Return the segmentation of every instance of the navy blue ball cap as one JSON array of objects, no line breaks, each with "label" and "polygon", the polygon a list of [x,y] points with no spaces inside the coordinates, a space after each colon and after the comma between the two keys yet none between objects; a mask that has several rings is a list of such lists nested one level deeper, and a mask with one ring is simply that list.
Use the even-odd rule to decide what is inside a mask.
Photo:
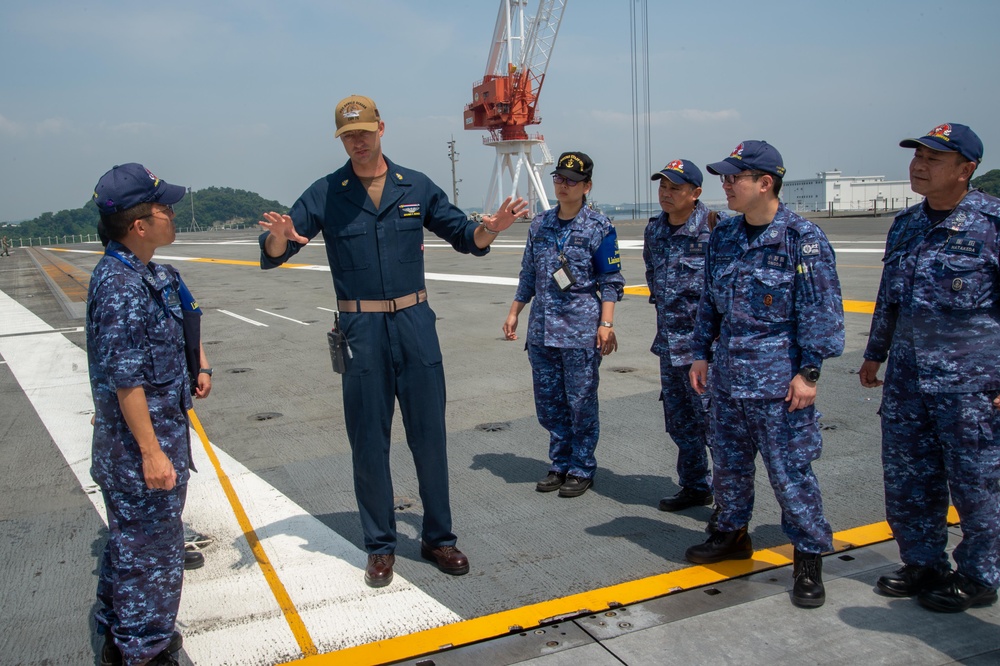
[{"label": "navy blue ball cap", "polygon": [[905,139],[899,143],[900,147],[909,148],[915,148],[919,145],[938,151],[949,151],[958,152],[970,161],[980,163],[984,153],[984,147],[981,140],[972,129],[965,125],[954,123],[943,123],[934,128],[924,136],[919,138]]},{"label": "navy blue ball cap", "polygon": [[665,178],[676,184],[690,184],[696,187],[701,187],[703,183],[703,175],[700,169],[691,161],[684,159],[675,159],[667,164],[665,167],[651,176],[651,180],[655,181]]},{"label": "navy blue ball cap", "polygon": [[771,174],[784,179],[785,171],[782,158],[778,150],[765,141],[747,140],[739,144],[728,157],[721,161],[707,165],[707,170],[714,175],[726,175],[735,174],[749,170],[755,170]]},{"label": "navy blue ball cap", "polygon": [[139,163],[128,163],[115,166],[102,176],[95,188],[93,196],[100,214],[108,215],[126,210],[142,203],[160,203],[166,205],[172,205],[180,201],[186,192],[186,187],[171,185],[160,179]]}]

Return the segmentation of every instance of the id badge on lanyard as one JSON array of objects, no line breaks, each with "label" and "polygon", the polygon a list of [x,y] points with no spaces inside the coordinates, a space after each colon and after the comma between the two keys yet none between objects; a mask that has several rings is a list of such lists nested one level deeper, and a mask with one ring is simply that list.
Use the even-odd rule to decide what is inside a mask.
[{"label": "id badge on lanyard", "polygon": [[565,235],[558,241],[557,248],[559,252],[558,257],[560,265],[552,274],[553,279],[561,291],[565,292],[575,285],[577,281],[575,276],[569,266],[568,261],[563,250],[566,241],[572,231],[568,229]]}]

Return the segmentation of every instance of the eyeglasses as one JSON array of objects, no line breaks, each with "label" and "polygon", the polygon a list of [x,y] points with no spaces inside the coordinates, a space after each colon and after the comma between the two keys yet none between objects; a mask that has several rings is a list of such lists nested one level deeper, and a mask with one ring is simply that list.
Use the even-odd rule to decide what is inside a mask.
[{"label": "eyeglasses", "polygon": [[164,207],[158,210],[153,210],[149,215],[145,216],[146,218],[154,216],[158,213],[162,213],[170,217],[174,215],[174,210],[172,205],[168,205],[160,204]]},{"label": "eyeglasses", "polygon": [[552,178],[554,184],[561,185],[565,185],[569,187],[574,187],[584,181],[575,181],[567,178],[560,175],[553,175]]},{"label": "eyeglasses", "polygon": [[749,177],[756,179],[763,174],[752,172],[743,172],[745,173],[735,174],[720,175],[720,180],[723,184],[734,185],[740,178]]}]

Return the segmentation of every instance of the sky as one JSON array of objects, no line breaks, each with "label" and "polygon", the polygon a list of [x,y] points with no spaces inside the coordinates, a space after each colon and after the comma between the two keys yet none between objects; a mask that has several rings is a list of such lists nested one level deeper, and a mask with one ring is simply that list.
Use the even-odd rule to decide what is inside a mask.
[{"label": "sky", "polygon": [[[169,182],[197,189],[213,186],[250,190],[289,206],[314,181],[342,165],[348,159],[334,132],[333,106],[346,95],[363,94],[374,98],[387,125],[382,149],[396,163],[425,172],[451,195],[450,139],[457,140],[460,207],[482,207],[494,161],[494,150],[482,144],[482,132],[463,130],[462,112],[485,69],[500,0],[210,0],[145,3],[111,0],[3,0],[0,13],[0,221],[16,221],[85,204],[100,176],[113,165],[136,160]],[[763,139],[780,149],[790,181],[837,168],[845,174],[905,179],[912,151],[897,147],[900,139],[921,136],[943,121],[970,124],[987,148],[979,174],[1000,166],[1000,48],[995,41],[1000,5],[996,0],[715,0],[708,2],[648,0],[650,164],[640,148],[643,200],[648,175],[675,158],[688,158],[700,166],[725,158],[743,139]],[[586,152],[595,160],[593,198],[602,203],[633,202],[636,150],[633,142],[630,11],[637,0],[568,0],[540,98],[541,132],[554,156],[571,149]],[[704,200],[723,198],[715,177],[706,180]]]}]

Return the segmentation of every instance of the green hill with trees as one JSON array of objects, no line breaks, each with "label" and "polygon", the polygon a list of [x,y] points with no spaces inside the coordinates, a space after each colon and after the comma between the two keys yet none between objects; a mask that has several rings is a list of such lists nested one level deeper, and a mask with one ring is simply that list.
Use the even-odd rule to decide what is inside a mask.
[{"label": "green hill with trees", "polygon": [[971,185],[980,189],[987,193],[1000,198],[1000,169],[994,169],[978,177],[972,179]]},{"label": "green hill with trees", "polygon": [[[210,187],[193,192],[194,204],[194,218],[199,228],[203,230],[214,228],[254,224],[261,219],[264,212],[273,211],[281,213],[287,213],[289,208],[273,200],[266,200],[256,193],[229,188]],[[45,213],[34,219],[22,222],[17,225],[4,225],[3,231],[8,237],[17,238],[61,237],[66,236],[96,234],[99,214],[93,200],[89,200],[81,208]],[[176,214],[175,221],[178,231],[190,230],[192,217],[192,194],[188,193],[174,207]]]}]

